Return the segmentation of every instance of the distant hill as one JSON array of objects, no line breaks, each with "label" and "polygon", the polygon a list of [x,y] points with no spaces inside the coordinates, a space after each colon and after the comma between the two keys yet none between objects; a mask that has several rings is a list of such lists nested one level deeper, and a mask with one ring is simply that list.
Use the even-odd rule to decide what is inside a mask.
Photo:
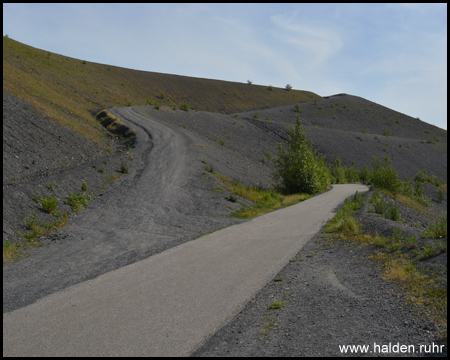
[{"label": "distant hill", "polygon": [[134,70],[72,58],[31,47],[4,36],[3,41],[3,90],[30,103],[45,116],[72,129],[88,138],[102,143],[103,129],[95,120],[94,115],[104,108],[156,104],[180,108],[184,103],[189,108],[197,110],[230,114],[250,110],[292,104],[301,101],[309,101],[322,99],[317,94],[308,91],[292,90],[242,83],[198,78]]}]

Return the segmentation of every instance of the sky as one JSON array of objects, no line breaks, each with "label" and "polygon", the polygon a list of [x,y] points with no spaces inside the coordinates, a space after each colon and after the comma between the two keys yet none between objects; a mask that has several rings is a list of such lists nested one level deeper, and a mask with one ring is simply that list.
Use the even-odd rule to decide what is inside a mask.
[{"label": "sky", "polygon": [[41,4],[3,3],[3,34],[22,43],[47,51],[88,61],[140,70],[246,83],[249,79],[254,84],[284,88],[289,83],[294,89],[311,91],[322,96],[344,93],[359,96],[447,130],[447,4],[204,4]]}]

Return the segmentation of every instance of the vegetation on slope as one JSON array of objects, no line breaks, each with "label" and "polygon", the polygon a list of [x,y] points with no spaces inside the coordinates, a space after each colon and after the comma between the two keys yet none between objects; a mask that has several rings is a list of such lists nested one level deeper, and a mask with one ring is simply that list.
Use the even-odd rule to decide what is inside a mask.
[{"label": "vegetation on slope", "polygon": [[140,71],[96,63],[67,57],[31,47],[4,36],[3,41],[3,90],[30,103],[43,114],[52,120],[60,123],[96,142],[103,144],[104,130],[95,120],[95,114],[103,109],[118,106],[147,105],[167,105],[171,107],[215,112],[230,113],[316,100],[322,98],[312,92],[277,88],[268,91],[266,86],[251,85],[247,83],[230,82]]}]

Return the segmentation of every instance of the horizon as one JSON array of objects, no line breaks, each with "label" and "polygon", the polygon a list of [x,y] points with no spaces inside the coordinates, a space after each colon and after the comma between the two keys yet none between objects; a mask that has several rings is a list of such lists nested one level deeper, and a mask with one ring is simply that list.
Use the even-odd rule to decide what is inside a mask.
[{"label": "horizon", "polygon": [[343,93],[359,96],[441,128],[447,130],[447,4],[194,4],[3,4],[3,35],[30,46],[59,54],[102,64],[142,71],[243,83],[249,80],[254,84],[284,88],[288,83],[296,90],[312,91],[322,97]]}]

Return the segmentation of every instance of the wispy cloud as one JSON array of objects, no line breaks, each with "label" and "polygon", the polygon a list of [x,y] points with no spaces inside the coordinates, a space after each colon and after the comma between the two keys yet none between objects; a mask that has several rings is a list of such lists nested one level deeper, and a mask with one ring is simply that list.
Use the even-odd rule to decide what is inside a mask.
[{"label": "wispy cloud", "polygon": [[298,56],[303,57],[309,63],[308,68],[315,68],[320,67],[342,48],[342,40],[339,34],[334,30],[321,26],[314,26],[298,19],[296,14],[288,15],[280,14],[271,16],[271,21],[275,28],[273,30],[274,35],[277,40],[293,46]]},{"label": "wispy cloud", "polygon": [[225,80],[245,82],[249,79],[258,84],[284,87],[288,82],[296,89],[310,90],[323,96],[343,92],[358,95],[405,113],[446,128],[447,106],[447,4],[211,4],[3,4],[3,31],[12,38],[38,48],[85,60],[143,70]]}]

